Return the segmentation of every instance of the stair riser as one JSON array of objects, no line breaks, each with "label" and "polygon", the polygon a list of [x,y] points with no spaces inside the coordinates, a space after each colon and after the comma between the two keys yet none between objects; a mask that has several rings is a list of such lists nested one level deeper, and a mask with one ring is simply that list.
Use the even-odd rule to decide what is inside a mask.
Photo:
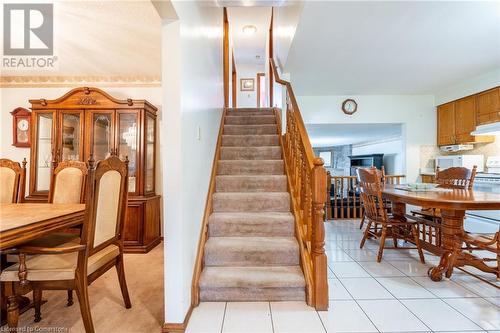
[{"label": "stair riser", "polygon": [[281,147],[277,146],[275,147],[222,147],[221,152],[220,159],[223,160],[282,160],[281,151]]},{"label": "stair riser", "polygon": [[222,196],[214,194],[213,205],[214,212],[290,212],[290,200],[289,196],[263,196],[259,197],[250,195],[246,196],[237,195],[231,192],[230,196]]},{"label": "stair riser", "polygon": [[225,301],[305,301],[305,289],[303,288],[247,288],[243,287],[237,288],[200,288],[200,297],[201,301],[212,301],[216,302]]},{"label": "stair riser", "polygon": [[278,177],[234,177],[216,176],[216,192],[286,192],[287,190],[286,176]]},{"label": "stair riser", "polygon": [[258,136],[248,135],[222,135],[222,147],[248,147],[271,146],[279,146],[279,139],[278,135],[262,135]]},{"label": "stair riser", "polygon": [[282,160],[270,161],[236,161],[219,161],[217,171],[219,175],[284,175],[284,165]]},{"label": "stair riser", "polygon": [[209,222],[209,237],[260,237],[264,236],[271,237],[290,237],[294,235],[294,228],[293,221],[272,221],[270,222],[264,221],[260,223],[259,222],[229,221],[218,221],[214,222]]},{"label": "stair riser", "polygon": [[224,125],[224,133],[222,134],[229,135],[252,135],[273,134],[277,134],[277,125]]},{"label": "stair riser", "polygon": [[224,247],[207,247],[205,250],[205,266],[236,266],[240,267],[251,266],[288,266],[299,265],[299,251],[298,246],[279,248],[272,251],[266,248],[256,249],[244,249]]},{"label": "stair riser", "polygon": [[228,111],[226,114],[226,116],[231,117],[237,117],[260,116],[274,116],[274,112],[272,111]]},{"label": "stair riser", "polygon": [[276,124],[276,120],[275,117],[271,116],[227,116],[225,119],[225,124],[230,125],[253,125],[272,124]]}]

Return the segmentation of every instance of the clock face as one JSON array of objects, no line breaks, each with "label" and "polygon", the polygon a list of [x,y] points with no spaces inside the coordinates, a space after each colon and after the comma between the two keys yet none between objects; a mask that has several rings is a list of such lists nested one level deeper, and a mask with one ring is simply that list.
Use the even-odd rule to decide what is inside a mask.
[{"label": "clock face", "polygon": [[357,104],[354,100],[350,99],[348,99],[343,102],[342,107],[343,112],[349,115],[350,115],[354,114],[357,110]]},{"label": "clock face", "polygon": [[18,129],[22,131],[27,131],[29,126],[28,120],[26,119],[20,119],[17,124]]}]

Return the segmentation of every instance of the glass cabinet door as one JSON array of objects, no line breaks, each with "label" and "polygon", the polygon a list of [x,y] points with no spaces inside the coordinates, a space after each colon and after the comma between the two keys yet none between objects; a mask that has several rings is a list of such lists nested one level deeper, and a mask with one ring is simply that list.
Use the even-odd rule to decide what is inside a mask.
[{"label": "glass cabinet door", "polygon": [[148,115],[145,117],[146,121],[146,127],[145,168],[145,192],[147,193],[155,191],[155,138],[156,134],[155,127],[155,123],[156,121],[154,117]]},{"label": "glass cabinet door", "polygon": [[83,121],[82,112],[76,111],[70,113],[62,112],[60,118],[60,124],[59,133],[60,137],[59,141],[60,157],[60,161],[79,161],[83,159],[82,152],[83,154]]},{"label": "glass cabinet door", "polygon": [[120,159],[124,160],[128,156],[129,163],[128,188],[129,192],[134,193],[138,191],[138,162],[139,140],[139,132],[138,128],[139,112],[117,112],[118,134],[117,141],[118,155]]},{"label": "glass cabinet door", "polygon": [[52,164],[53,140],[54,115],[52,112],[48,113],[36,113],[36,169],[35,168],[36,175],[35,192],[48,191],[50,186],[51,164]]},{"label": "glass cabinet door", "polygon": [[91,152],[95,161],[103,160],[107,158],[111,155],[112,149],[114,149],[113,131],[114,113],[112,112],[92,112],[92,135]]}]

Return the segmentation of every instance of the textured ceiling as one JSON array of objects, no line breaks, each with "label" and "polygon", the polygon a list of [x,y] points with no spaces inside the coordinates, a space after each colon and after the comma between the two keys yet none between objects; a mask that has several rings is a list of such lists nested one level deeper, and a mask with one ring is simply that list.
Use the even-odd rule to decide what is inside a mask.
[{"label": "textured ceiling", "polygon": [[55,70],[18,70],[2,71],[2,76],[15,75],[74,76],[154,76],[159,77],[161,73],[161,20],[150,0],[142,1],[58,1],[54,3],[54,55],[58,57],[55,66]]}]

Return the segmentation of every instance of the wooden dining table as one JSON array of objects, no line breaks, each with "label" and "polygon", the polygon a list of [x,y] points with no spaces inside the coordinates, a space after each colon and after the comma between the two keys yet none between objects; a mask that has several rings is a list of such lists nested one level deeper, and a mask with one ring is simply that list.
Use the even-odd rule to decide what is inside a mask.
[{"label": "wooden dining table", "polygon": [[[26,203],[18,203],[14,204],[0,204],[0,251],[10,249],[32,240],[48,235],[52,233],[81,225],[84,220],[85,204],[61,204],[39,203],[34,204]],[[13,318],[17,323],[18,308],[27,308],[29,304],[29,300],[18,295],[29,292],[28,288],[21,290],[15,290],[14,284],[8,284],[2,287],[2,294],[8,298],[8,306],[5,310],[5,301],[2,301],[2,320],[5,318]],[[17,315],[10,315],[12,313],[17,313]],[[7,311],[9,315],[5,315]]]},{"label": "wooden dining table", "polygon": [[[449,262],[453,249],[456,235],[460,235],[464,233],[464,224],[465,212],[468,210],[498,210],[500,215],[500,194],[461,189],[452,189],[428,191],[412,191],[405,189],[400,185],[392,185],[388,184],[384,186],[382,193],[384,198],[392,202],[393,211],[393,215],[402,219],[406,219],[406,204],[410,205],[440,209],[441,213],[441,244],[440,248],[431,247],[427,249],[436,254],[441,256],[439,265],[431,268],[428,274],[433,281],[440,281],[444,272],[447,270]],[[459,267],[469,265],[482,270],[486,269],[485,265],[482,259],[477,257],[472,254],[462,252],[456,261],[455,267]]]}]

